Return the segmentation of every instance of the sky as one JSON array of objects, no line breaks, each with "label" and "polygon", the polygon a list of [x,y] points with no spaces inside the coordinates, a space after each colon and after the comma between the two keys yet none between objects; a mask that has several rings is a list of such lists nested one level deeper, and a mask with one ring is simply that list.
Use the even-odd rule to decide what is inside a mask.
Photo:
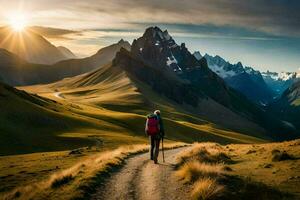
[{"label": "sky", "polygon": [[0,25],[6,25],[9,20],[20,13],[26,18],[27,26],[35,26],[52,44],[65,46],[81,57],[91,55],[101,48],[118,41],[122,38],[131,42],[135,38],[142,36],[145,29],[150,26],[157,26],[168,31],[178,44],[184,42],[191,52],[199,51],[203,54],[218,55],[233,63],[240,61],[245,65],[263,71],[297,71],[300,67],[300,1],[296,0],[180,0],[84,0],[77,0],[0,0]]}]

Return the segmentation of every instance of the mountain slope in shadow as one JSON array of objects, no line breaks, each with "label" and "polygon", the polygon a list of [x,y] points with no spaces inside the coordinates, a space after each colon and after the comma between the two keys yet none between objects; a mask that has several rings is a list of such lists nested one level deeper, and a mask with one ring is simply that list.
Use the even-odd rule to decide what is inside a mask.
[{"label": "mountain slope in shadow", "polygon": [[60,50],[48,41],[46,39],[29,28],[21,32],[17,32],[13,31],[10,27],[0,27],[0,48],[3,48],[19,56],[23,59],[27,60],[29,62],[41,64],[53,64],[59,61],[64,60],[69,58],[63,54]]},{"label": "mountain slope in shadow", "polygon": [[59,62],[53,65],[49,65],[35,64],[29,63],[23,59],[12,53],[4,49],[0,49],[0,80],[6,83],[14,86],[38,84],[44,83],[48,83],[56,81],[62,79],[66,77],[70,77],[85,73],[101,66],[107,63],[111,62],[117,52],[123,47],[130,50],[130,44],[122,40],[117,43],[104,48],[99,50],[96,54],[90,57],[81,59],[72,59]]}]

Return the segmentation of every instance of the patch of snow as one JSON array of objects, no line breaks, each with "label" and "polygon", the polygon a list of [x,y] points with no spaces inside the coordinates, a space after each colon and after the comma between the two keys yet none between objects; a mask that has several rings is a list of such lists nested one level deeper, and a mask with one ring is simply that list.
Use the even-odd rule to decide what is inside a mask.
[{"label": "patch of snow", "polygon": [[155,46],[159,46],[160,45],[159,41],[156,41]]},{"label": "patch of snow", "polygon": [[269,77],[273,79],[273,80],[280,81],[287,81],[293,79],[299,79],[300,77],[300,71],[296,72],[282,72],[278,73],[274,72],[271,72],[267,71],[269,72],[264,72],[261,74],[265,77]]},{"label": "patch of snow", "polygon": [[178,63],[174,56],[172,55],[171,57],[167,57],[167,61],[166,61],[168,66],[170,66],[172,64],[178,64]]},{"label": "patch of snow", "polygon": [[138,49],[141,51],[143,51],[143,48]]},{"label": "patch of snow", "polygon": [[174,43],[171,47],[170,45],[170,48],[175,48],[179,46],[175,43],[175,45]]},{"label": "patch of snow", "polygon": [[251,75],[252,74],[258,75],[261,73],[259,71],[252,69],[254,68],[248,67],[243,68],[245,69],[245,72]]},{"label": "patch of snow", "polygon": [[268,77],[274,80],[278,80],[278,73],[274,72],[272,72],[266,71],[268,72],[263,72],[261,73],[263,77],[266,77],[264,78]]},{"label": "patch of snow", "polygon": [[255,71],[251,68],[246,68],[245,71],[246,73],[250,74]]},{"label": "patch of snow", "polygon": [[279,80],[281,80],[286,81],[291,79],[295,77],[296,75],[296,73],[294,72],[281,72],[280,74],[279,72],[278,79]]},{"label": "patch of snow", "polygon": [[228,71],[224,70],[225,69],[221,66],[215,65],[210,65],[209,68],[213,71],[219,76],[222,78],[226,78],[231,77],[236,75],[237,74],[233,71],[232,70]]},{"label": "patch of snow", "polygon": [[178,62],[174,56],[173,55],[172,53],[170,57],[167,57],[167,59],[166,63],[168,67],[172,68],[174,72],[181,73],[182,73],[182,69],[183,68],[179,67]]},{"label": "patch of snow", "polygon": [[267,104],[261,101],[259,102],[262,106],[266,107],[267,105]]}]

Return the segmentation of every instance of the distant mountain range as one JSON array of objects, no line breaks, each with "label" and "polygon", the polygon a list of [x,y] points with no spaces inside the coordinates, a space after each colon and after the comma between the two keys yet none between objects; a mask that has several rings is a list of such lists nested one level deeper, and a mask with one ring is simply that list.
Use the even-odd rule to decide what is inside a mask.
[{"label": "distant mountain range", "polygon": [[[4,49],[0,49],[0,80],[6,83],[14,86],[19,85],[27,85],[44,83],[48,83],[62,79],[66,77],[76,76],[77,75],[88,72],[112,61],[118,51],[123,47],[130,50],[130,44],[123,40],[121,40],[117,43],[109,46],[99,50],[96,54],[90,57],[85,58],[81,59],[71,59],[63,61],[58,62],[52,65],[34,64],[30,63],[16,55]],[[60,50],[65,49],[63,48],[59,48]],[[50,54],[48,57],[51,58]]]},{"label": "distant mountain range", "polygon": [[70,50],[65,47],[61,46],[58,46],[57,48],[64,56],[65,57],[69,59],[75,59],[77,56]]},{"label": "distant mountain range", "polygon": [[300,72],[279,72],[281,73],[266,71],[268,72],[261,72],[252,68],[252,67],[245,66],[240,62],[233,64],[227,61],[223,58],[217,55],[213,56],[206,54],[203,57],[200,52],[196,51],[193,55],[197,59],[199,60],[204,57],[206,58],[209,68],[225,80],[228,85],[244,94],[249,99],[261,105],[265,105],[273,101],[273,99],[277,98],[290,86],[294,83],[300,80]]},{"label": "distant mountain range", "polygon": [[284,91],[281,97],[270,105],[268,109],[271,112],[275,115],[280,116],[285,122],[287,124],[296,130],[300,130],[300,119],[299,121],[300,113],[300,81],[293,83],[288,89]]},{"label": "distant mountain range", "polygon": [[300,72],[283,72],[279,73],[267,71],[268,72],[261,72],[250,67],[244,67],[241,62],[234,64],[229,63],[219,56],[211,56],[206,53],[203,57],[199,51],[193,54],[196,59],[206,58],[209,68],[225,80],[225,82],[231,87],[242,93],[249,99],[258,104],[263,105],[264,109],[268,114],[270,116],[278,116],[288,129],[282,130],[282,134],[288,134],[288,132],[297,132],[300,128],[299,118],[300,116]]},{"label": "distant mountain range", "polygon": [[[265,82],[260,72],[250,67],[244,67],[240,61],[236,64],[232,64],[225,60],[219,56],[211,56],[205,53],[204,57],[207,61],[209,68],[225,80],[226,83],[231,87],[242,93],[249,99],[256,103],[264,105],[271,101],[274,95],[272,90],[268,86]],[[198,59],[202,57],[199,52],[194,52],[194,56]]]},{"label": "distant mountain range", "polygon": [[268,72],[263,72],[261,73],[265,81],[268,85],[275,93],[277,97],[279,96],[294,83],[300,80],[300,72],[281,72],[281,73],[266,71]]}]

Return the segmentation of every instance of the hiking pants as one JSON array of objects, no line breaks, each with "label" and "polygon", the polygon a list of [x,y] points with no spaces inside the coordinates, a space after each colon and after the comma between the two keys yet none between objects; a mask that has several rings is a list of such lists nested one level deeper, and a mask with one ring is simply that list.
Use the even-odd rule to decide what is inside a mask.
[{"label": "hiking pants", "polygon": [[150,159],[158,161],[157,160],[159,152],[160,140],[161,139],[156,136],[150,136],[149,138],[151,146],[150,149]]}]

